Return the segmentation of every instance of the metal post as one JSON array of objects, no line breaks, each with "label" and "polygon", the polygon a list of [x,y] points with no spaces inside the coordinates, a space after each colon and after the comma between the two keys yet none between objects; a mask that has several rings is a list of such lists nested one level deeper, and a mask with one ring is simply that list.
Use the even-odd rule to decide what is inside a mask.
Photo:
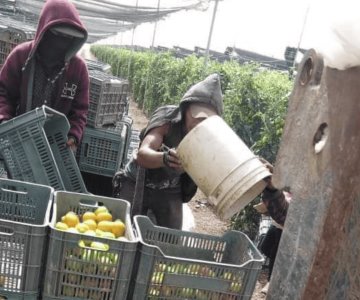
[{"label": "metal post", "polygon": [[213,30],[214,25],[215,21],[216,14],[219,0],[215,0],[215,2],[212,19],[210,29],[207,45],[205,56],[205,59],[203,73],[206,73],[207,65],[208,64],[209,52],[211,41]]},{"label": "metal post", "polygon": [[[131,54],[132,54],[134,49],[133,46],[134,37],[135,33],[136,25],[135,25],[132,32],[131,47]],[[128,64],[128,74],[127,79],[130,80],[130,69],[132,56],[130,56]],[[136,6],[135,11],[137,11],[138,7],[138,1],[140,0],[136,0]]]},{"label": "metal post", "polygon": [[[155,21],[153,34],[152,41],[152,49],[154,46],[155,38],[157,27],[158,19]],[[160,5],[160,0],[158,0],[157,11],[157,15],[159,15]]]}]

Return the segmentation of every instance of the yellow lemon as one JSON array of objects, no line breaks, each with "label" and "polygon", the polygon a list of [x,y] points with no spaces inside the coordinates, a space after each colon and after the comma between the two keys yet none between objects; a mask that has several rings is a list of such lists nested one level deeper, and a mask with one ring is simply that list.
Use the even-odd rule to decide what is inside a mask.
[{"label": "yellow lemon", "polygon": [[84,233],[90,229],[88,225],[84,223],[78,223],[75,228],[80,232],[78,233]]},{"label": "yellow lemon", "polygon": [[93,241],[92,243],[91,241],[90,247],[95,249],[107,251],[109,248],[110,247],[106,244],[99,242]]},{"label": "yellow lemon", "polygon": [[85,235],[96,236],[96,234],[95,230],[90,230],[92,229],[88,230],[84,233]]},{"label": "yellow lemon", "polygon": [[102,236],[100,237],[106,238],[115,239],[115,235],[111,232],[103,232]]},{"label": "yellow lemon", "polygon": [[95,211],[94,213],[97,215],[100,213],[104,212],[108,212],[108,210],[106,206],[99,206]]},{"label": "yellow lemon", "polygon": [[68,225],[62,222],[57,222],[55,226],[56,229],[61,230],[65,230],[65,231],[69,228]]},{"label": "yellow lemon", "polygon": [[111,228],[112,233],[114,233],[116,237],[119,237],[124,235],[126,228],[125,224],[120,220],[118,219],[114,221],[112,225],[112,230]]},{"label": "yellow lemon", "polygon": [[97,228],[102,231],[111,232],[112,232],[113,222],[109,221],[100,221]]},{"label": "yellow lemon", "polygon": [[64,217],[64,218],[63,222],[69,226],[67,227],[75,227],[80,221],[79,222],[79,218],[75,213],[71,212],[68,212]]},{"label": "yellow lemon", "polygon": [[73,227],[71,227],[67,229],[67,232],[75,233],[79,233],[77,229]]},{"label": "yellow lemon", "polygon": [[105,232],[97,228],[95,231],[96,235],[97,236],[101,237],[103,234]]},{"label": "yellow lemon", "polygon": [[112,215],[108,212],[101,212],[97,214],[96,217],[97,222],[106,221],[112,221]]},{"label": "yellow lemon", "polygon": [[97,224],[95,220],[91,219],[88,219],[82,222],[87,225],[90,228],[88,229],[95,230],[97,228]]},{"label": "yellow lemon", "polygon": [[86,247],[85,241],[84,240],[80,240],[78,244],[80,247]]},{"label": "yellow lemon", "polygon": [[94,220],[95,222],[96,218],[96,214],[93,212],[87,211],[89,212],[85,212],[82,217],[82,221],[85,222],[87,220]]}]

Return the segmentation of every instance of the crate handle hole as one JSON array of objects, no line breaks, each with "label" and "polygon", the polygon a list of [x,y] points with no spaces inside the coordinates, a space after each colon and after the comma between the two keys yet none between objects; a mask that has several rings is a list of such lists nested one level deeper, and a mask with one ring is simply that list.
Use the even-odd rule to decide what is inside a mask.
[{"label": "crate handle hole", "polygon": [[13,229],[9,227],[3,226],[0,225],[0,235],[6,235],[10,236],[14,235],[14,231]]},{"label": "crate handle hole", "polygon": [[19,191],[3,188],[0,189],[4,192],[10,193],[14,193],[19,194],[26,195],[29,193],[25,191]]},{"label": "crate handle hole", "polygon": [[80,199],[79,204],[82,206],[96,208],[101,205],[102,204],[94,200],[88,199]]},{"label": "crate handle hole", "polygon": [[84,148],[84,156],[87,157],[88,155],[89,144],[87,143],[85,143]]}]

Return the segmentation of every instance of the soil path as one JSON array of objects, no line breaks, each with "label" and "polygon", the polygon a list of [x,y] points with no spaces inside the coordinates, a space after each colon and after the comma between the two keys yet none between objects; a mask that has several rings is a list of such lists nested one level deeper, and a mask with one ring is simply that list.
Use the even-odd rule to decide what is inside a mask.
[{"label": "soil path", "polygon": [[[222,221],[214,212],[212,206],[208,203],[207,199],[204,194],[200,191],[198,191],[194,198],[188,203],[188,205],[194,217],[195,223],[195,227],[191,230],[195,232],[220,236],[227,230],[230,229],[230,222]],[[131,100],[129,107],[129,115],[133,120],[133,128],[139,130],[145,127],[148,121],[148,119],[134,101]],[[262,271],[256,284],[256,286],[251,300],[262,300],[267,297],[261,293],[262,287],[266,284],[267,280],[266,281],[267,276],[266,271]]]}]

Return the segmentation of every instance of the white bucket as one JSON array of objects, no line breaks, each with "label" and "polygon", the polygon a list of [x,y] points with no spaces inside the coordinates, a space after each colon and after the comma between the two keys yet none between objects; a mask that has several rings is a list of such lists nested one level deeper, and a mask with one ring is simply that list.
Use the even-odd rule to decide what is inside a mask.
[{"label": "white bucket", "polygon": [[261,193],[266,185],[264,178],[272,175],[265,166],[252,152],[231,128],[227,124],[220,116],[212,116],[203,121],[189,132],[180,143],[177,149],[178,154],[185,170],[191,177],[200,189],[214,206],[221,218],[227,219],[238,212]]}]

